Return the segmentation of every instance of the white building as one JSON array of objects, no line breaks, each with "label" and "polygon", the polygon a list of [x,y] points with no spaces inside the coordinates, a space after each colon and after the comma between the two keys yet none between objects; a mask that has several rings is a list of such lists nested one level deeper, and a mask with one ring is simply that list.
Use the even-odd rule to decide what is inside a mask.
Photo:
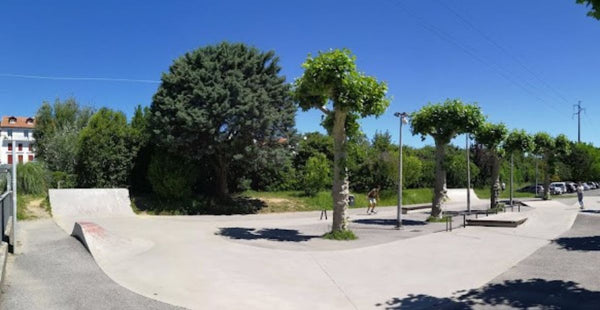
[{"label": "white building", "polygon": [[[17,160],[20,164],[35,160],[34,145],[33,130],[35,126],[35,119],[30,117],[3,116],[0,123],[0,164],[12,164],[13,160]],[[13,159],[13,148],[15,148],[16,157]]]}]

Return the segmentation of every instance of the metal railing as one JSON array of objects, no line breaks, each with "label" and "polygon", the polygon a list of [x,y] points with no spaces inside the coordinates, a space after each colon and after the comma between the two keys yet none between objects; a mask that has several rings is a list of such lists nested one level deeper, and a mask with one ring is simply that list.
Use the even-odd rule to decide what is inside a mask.
[{"label": "metal railing", "polygon": [[[2,241],[7,242],[9,246],[9,251],[14,254],[14,236],[13,232],[14,228],[11,222],[12,216],[16,216],[13,213],[13,201],[12,197],[13,193],[12,191],[5,191],[0,197],[0,219],[1,229],[0,233],[2,237]],[[7,227],[11,226],[11,230],[7,231]]]}]

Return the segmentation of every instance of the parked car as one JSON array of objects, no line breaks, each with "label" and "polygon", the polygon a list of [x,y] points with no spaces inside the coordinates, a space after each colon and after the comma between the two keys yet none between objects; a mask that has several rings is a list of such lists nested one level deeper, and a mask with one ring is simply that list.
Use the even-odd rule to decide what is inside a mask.
[{"label": "parked car", "polygon": [[552,182],[550,185],[551,192],[553,187],[554,187],[554,192],[557,193],[558,193],[558,195],[562,194],[567,193],[567,186],[565,182]]},{"label": "parked car", "polygon": [[552,195],[561,195],[563,193],[562,188],[561,186],[553,183],[552,182],[549,186],[549,193]]},{"label": "parked car", "polygon": [[591,189],[597,189],[597,186],[592,182],[588,182],[586,183],[590,188]]},{"label": "parked car", "polygon": [[577,185],[576,183],[571,181],[567,181],[566,183],[565,181],[567,188],[567,193],[575,193],[577,189]]},{"label": "parked car", "polygon": [[[519,192],[523,192],[536,193],[536,186],[534,185],[529,185],[517,190]],[[537,185],[537,193],[542,193],[544,189],[542,185]]]},{"label": "parked car", "polygon": [[584,189],[584,191],[587,191],[591,189],[589,185],[586,183],[582,183],[582,185]]}]

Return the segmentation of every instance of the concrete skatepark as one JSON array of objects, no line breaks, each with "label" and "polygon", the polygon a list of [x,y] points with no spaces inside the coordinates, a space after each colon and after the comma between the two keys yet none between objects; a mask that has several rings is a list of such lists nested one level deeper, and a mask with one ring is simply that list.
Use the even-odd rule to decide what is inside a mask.
[{"label": "concrete skatepark", "polygon": [[[224,216],[138,216],[131,211],[127,190],[51,190],[50,195],[54,220],[67,234],[76,236],[87,248],[100,268],[116,283],[140,295],[170,304],[192,309],[216,308],[233,309],[314,309],[430,308],[433,303],[446,302],[459,291],[477,289],[500,277],[569,230],[580,212],[571,200],[566,204],[555,201],[531,201],[519,216],[527,215],[528,221],[516,228],[468,227],[445,232],[442,223],[425,223],[426,212],[412,212],[404,216],[404,228],[399,231],[394,229],[395,208],[380,208],[376,216],[366,215],[364,209],[350,209],[351,228],[359,235],[359,240],[347,242],[325,240],[318,237],[330,229],[330,221],[319,221],[319,212]],[[600,209],[599,197],[585,197],[589,209],[585,216],[598,217],[593,211]],[[459,196],[446,202],[447,210],[465,208]],[[487,207],[472,194],[474,209]],[[416,304],[411,296],[428,296]],[[412,308],[401,301],[411,301]]]}]

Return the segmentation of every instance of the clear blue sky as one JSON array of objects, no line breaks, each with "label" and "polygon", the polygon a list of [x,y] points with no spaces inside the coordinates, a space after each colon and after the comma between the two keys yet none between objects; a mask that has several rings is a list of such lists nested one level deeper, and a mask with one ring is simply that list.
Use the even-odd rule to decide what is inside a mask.
[{"label": "clear blue sky", "polygon": [[[300,66],[308,54],[327,49],[347,47],[357,55],[359,69],[388,83],[392,104],[382,118],[362,120],[362,129],[371,137],[376,130],[389,130],[397,140],[398,121],[392,116],[395,111],[415,111],[428,102],[439,102],[447,98],[459,98],[467,102],[478,102],[491,122],[504,122],[511,128],[523,128],[530,132],[546,131],[554,135],[565,132],[572,140],[577,138],[576,119],[572,119],[573,105],[580,99],[587,112],[582,121],[582,140],[600,146],[600,22],[586,16],[587,9],[573,0],[499,1],[454,0],[406,1],[391,0],[333,1],[45,1],[5,0],[0,3],[0,114],[33,115],[42,101],[75,96],[81,103],[97,107],[106,106],[131,114],[136,104],[149,105],[158,83],[76,80],[29,79],[5,75],[9,74],[57,77],[90,77],[149,80],[158,80],[175,58],[192,49],[222,41],[244,42],[265,50],[274,50],[280,58],[284,73],[290,82],[303,73]],[[297,127],[302,132],[320,130],[320,112],[298,112]],[[406,127],[404,138],[407,144],[415,146],[423,145],[419,137],[412,137]]]}]

